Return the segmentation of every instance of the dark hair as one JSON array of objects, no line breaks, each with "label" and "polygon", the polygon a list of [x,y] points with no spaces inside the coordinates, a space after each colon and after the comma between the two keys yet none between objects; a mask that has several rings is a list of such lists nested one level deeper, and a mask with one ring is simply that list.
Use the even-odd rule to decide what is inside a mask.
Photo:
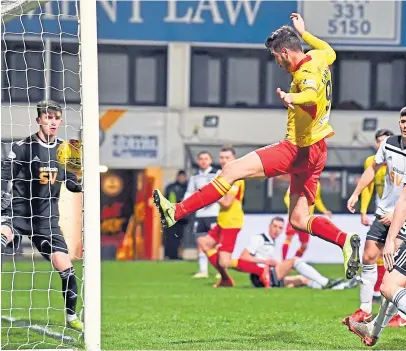
[{"label": "dark hair", "polygon": [[177,174],[177,176],[181,176],[182,175],[186,176],[186,172],[183,170],[179,170]]},{"label": "dark hair", "polygon": [[284,219],[282,217],[278,216],[277,216],[273,218],[272,217],[271,224],[275,221],[279,221],[284,223]]},{"label": "dark hair", "polygon": [[395,134],[391,131],[387,129],[380,129],[376,131],[375,136],[375,140],[378,140],[379,137],[384,136],[388,136],[388,137],[393,135]]},{"label": "dark hair", "polygon": [[197,155],[197,157],[201,157],[199,156],[206,154],[210,156],[211,159],[212,157],[212,155],[210,154],[211,153],[205,150],[202,151],[200,151]]},{"label": "dark hair", "polygon": [[40,117],[44,112],[45,114],[49,111],[63,112],[62,111],[61,105],[56,102],[52,100],[44,100],[37,103],[37,116]]},{"label": "dark hair", "polygon": [[236,153],[234,147],[231,145],[223,145],[220,151],[221,152],[228,152],[228,151],[232,153],[235,157]]},{"label": "dark hair", "polygon": [[272,49],[277,52],[280,52],[282,48],[286,48],[293,51],[303,51],[299,36],[297,34],[293,28],[287,25],[281,27],[275,31],[266,39],[265,46],[270,50]]},{"label": "dark hair", "polygon": [[402,117],[406,116],[406,106],[402,108],[400,112],[400,117]]}]

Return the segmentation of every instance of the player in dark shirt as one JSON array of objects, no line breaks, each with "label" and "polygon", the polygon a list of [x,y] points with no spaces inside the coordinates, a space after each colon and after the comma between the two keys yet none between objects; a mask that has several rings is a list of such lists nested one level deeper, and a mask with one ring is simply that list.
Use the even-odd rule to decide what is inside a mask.
[{"label": "player in dark shirt", "polygon": [[[43,101],[37,104],[38,115],[36,120],[39,126],[39,131],[23,140],[14,143],[7,159],[2,161],[1,174],[2,207],[1,218],[1,253],[9,243],[19,241],[20,235],[27,235],[44,258],[52,262],[53,266],[58,270],[62,280],[62,291],[65,304],[68,325],[76,330],[83,331],[83,326],[76,314],[77,290],[78,290],[75,273],[59,223],[59,201],[61,185],[65,183],[66,188],[72,192],[82,192],[81,180],[75,174],[68,172],[57,160],[57,148],[63,141],[56,136],[62,121],[62,110],[59,104],[53,101]],[[11,196],[8,191],[12,181]]]}]

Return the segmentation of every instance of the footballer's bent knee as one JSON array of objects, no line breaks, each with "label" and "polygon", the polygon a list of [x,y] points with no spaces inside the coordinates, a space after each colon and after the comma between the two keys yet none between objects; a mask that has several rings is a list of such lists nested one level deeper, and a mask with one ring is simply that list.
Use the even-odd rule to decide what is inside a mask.
[{"label": "footballer's bent knee", "polygon": [[223,267],[221,268],[226,269],[230,267],[231,261],[231,257],[223,257],[220,255],[219,259],[219,263],[220,267]]},{"label": "footballer's bent knee", "polygon": [[59,271],[63,271],[71,267],[72,267],[72,262],[70,257],[68,253],[56,251],[58,252],[55,252],[51,253],[51,259],[52,263],[57,270]]}]

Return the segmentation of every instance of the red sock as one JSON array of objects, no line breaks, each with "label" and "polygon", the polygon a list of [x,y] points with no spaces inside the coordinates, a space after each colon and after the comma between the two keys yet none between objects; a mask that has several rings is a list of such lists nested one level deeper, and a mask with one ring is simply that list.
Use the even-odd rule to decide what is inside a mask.
[{"label": "red sock", "polygon": [[242,259],[238,259],[238,261],[236,267],[233,267],[236,269],[243,272],[257,274],[255,275],[261,276],[264,270],[264,269],[260,267],[256,264],[252,262],[247,261]]},{"label": "red sock", "polygon": [[342,248],[344,245],[346,240],[347,234],[334,225],[330,220],[324,217],[320,216],[312,216],[309,220],[307,227],[307,231],[318,237],[335,244]]},{"label": "red sock", "polygon": [[297,257],[302,257],[306,249],[306,246],[301,246],[297,251],[295,255]]},{"label": "red sock", "polygon": [[285,242],[282,247],[282,259],[285,260],[287,256],[288,251],[290,242],[285,241]]},{"label": "red sock", "polygon": [[219,266],[218,261],[218,253],[216,249],[212,249],[214,250],[209,250],[206,254],[210,263],[211,263],[216,270],[220,273],[223,280],[226,280],[231,279],[226,271],[226,270]]},{"label": "red sock", "polygon": [[386,270],[383,264],[381,265],[379,261],[377,267],[378,271],[378,275],[376,283],[374,287],[374,292],[380,292],[380,289]]},{"label": "red sock", "polygon": [[195,212],[200,209],[205,207],[217,201],[223,197],[230,189],[231,185],[221,177],[217,177],[211,181],[211,182],[192,194],[191,196],[181,202],[176,204],[175,216],[175,220],[179,220],[183,217]]}]

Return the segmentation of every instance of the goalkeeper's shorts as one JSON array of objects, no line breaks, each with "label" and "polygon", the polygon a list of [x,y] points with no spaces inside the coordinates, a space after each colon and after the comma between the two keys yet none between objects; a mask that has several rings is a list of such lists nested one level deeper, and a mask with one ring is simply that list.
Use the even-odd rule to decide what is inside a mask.
[{"label": "goalkeeper's shorts", "polygon": [[[17,249],[21,241],[21,236],[28,236],[39,252],[45,259],[50,260],[50,254],[58,252],[68,253],[68,250],[66,242],[63,236],[61,228],[59,226],[55,226],[46,228],[36,228],[34,227],[32,231],[27,231],[26,229],[22,229],[18,224],[20,219],[12,219],[6,216],[1,216],[1,226],[5,225],[11,228],[13,232],[14,236],[14,247]],[[22,227],[26,227],[23,224]]]}]

